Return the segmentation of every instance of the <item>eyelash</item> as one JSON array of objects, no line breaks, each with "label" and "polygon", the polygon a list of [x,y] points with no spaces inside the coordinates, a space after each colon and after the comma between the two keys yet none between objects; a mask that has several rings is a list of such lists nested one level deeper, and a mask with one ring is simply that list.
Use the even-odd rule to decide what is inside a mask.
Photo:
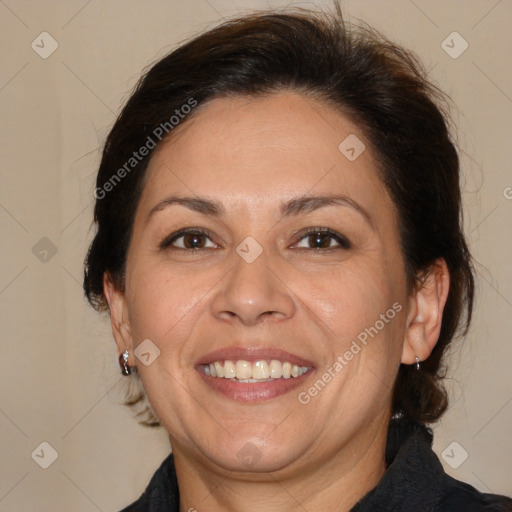
[{"label": "eyelash", "polygon": [[[297,243],[309,236],[317,234],[328,235],[340,245],[336,247],[318,248],[305,248],[295,249],[301,252],[319,251],[324,252],[338,249],[349,250],[352,246],[351,242],[344,236],[337,232],[328,228],[317,227],[307,229],[304,231],[295,233],[294,236],[301,235]],[[197,252],[202,250],[206,250],[211,248],[201,248],[197,249],[191,248],[172,247],[172,244],[177,240],[188,234],[199,236],[205,236],[211,240],[213,235],[207,230],[203,228],[184,228],[168,236],[161,242],[159,246],[161,250],[168,249],[185,251],[190,252]]]}]

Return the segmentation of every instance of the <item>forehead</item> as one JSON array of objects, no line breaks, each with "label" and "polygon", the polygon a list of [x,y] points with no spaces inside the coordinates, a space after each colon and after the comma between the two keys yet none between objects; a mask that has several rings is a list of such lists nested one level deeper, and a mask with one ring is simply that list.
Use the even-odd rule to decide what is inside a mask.
[{"label": "forehead", "polygon": [[266,96],[217,98],[203,105],[159,147],[149,162],[147,179],[140,205],[140,209],[147,209],[167,192],[223,198],[237,208],[253,206],[275,199],[283,200],[305,193],[326,194],[337,192],[353,196],[376,207],[392,208],[376,167],[374,156],[362,130],[349,119],[331,106],[309,97],[291,92],[282,92]]}]

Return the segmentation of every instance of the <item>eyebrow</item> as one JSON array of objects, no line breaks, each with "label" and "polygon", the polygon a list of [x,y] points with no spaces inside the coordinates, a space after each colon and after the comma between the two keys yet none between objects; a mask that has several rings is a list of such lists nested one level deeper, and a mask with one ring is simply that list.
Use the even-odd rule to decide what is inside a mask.
[{"label": "eyebrow", "polygon": [[[281,220],[288,217],[305,213],[309,213],[328,206],[337,206],[350,207],[361,215],[373,229],[373,222],[371,217],[365,208],[347,196],[341,195],[322,195],[320,196],[302,196],[293,198],[285,202],[281,203],[280,208]],[[147,217],[146,224],[154,214],[167,208],[173,205],[180,205],[201,214],[216,217],[221,217],[225,215],[226,211],[223,205],[219,201],[200,197],[169,196],[161,201],[151,209]]]}]

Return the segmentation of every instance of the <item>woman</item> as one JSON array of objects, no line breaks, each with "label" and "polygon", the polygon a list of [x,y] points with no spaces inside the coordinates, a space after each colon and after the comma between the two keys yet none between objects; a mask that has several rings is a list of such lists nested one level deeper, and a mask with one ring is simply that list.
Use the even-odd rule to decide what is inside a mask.
[{"label": "woman", "polygon": [[512,499],[483,493],[446,475],[431,448],[432,432],[426,425],[439,419],[448,405],[440,374],[443,353],[459,331],[467,330],[471,318],[474,284],[471,259],[462,230],[458,159],[441,106],[442,94],[428,82],[416,58],[369,29],[346,27],[339,9],[335,17],[305,12],[257,14],[230,21],[188,42],[154,65],[142,79],[108,136],[97,179],[95,217],[98,229],[86,259],[84,289],[93,307],[109,311],[123,373],[141,381],[142,389],[126,403],[142,406],[146,425],[162,424],[168,432],[173,452],[156,472],[144,495],[124,511],[290,511],[294,510],[381,511],[512,511]]}]

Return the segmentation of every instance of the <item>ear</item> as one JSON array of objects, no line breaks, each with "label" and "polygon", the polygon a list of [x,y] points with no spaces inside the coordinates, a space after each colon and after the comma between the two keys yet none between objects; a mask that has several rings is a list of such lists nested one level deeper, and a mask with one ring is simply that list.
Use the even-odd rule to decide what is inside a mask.
[{"label": "ear", "polygon": [[438,341],[442,323],[442,317],[449,290],[450,281],[448,268],[444,259],[438,259],[429,269],[420,286],[411,296],[401,362],[405,364],[414,364],[417,356],[420,361],[427,359]]},{"label": "ear", "polygon": [[[103,276],[103,287],[105,296],[109,306],[111,323],[113,335],[117,346],[119,356],[127,349],[129,350],[131,359],[133,352],[133,342],[130,325],[128,317],[125,297],[124,293],[116,287],[109,272],[105,272]],[[134,366],[133,361],[130,365],[130,358],[128,361],[128,366]]]}]

